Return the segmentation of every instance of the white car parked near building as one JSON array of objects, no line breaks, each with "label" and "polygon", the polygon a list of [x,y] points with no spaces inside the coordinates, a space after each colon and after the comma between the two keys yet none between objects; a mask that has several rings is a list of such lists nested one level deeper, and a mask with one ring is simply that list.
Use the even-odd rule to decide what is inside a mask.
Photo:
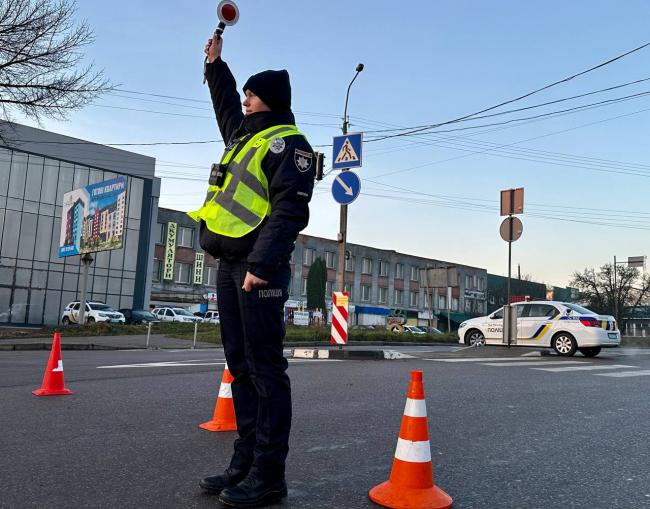
[{"label": "white car parked near building", "polygon": [[[599,354],[603,347],[615,347],[620,345],[621,337],[614,317],[607,315],[600,315],[576,304],[551,301],[534,301],[514,304],[513,307],[517,317],[517,335],[516,346],[551,347],[561,356],[573,356],[577,350],[587,357],[593,357]],[[460,342],[468,345],[483,344],[503,345],[503,307],[490,315],[468,320],[460,324],[459,331]]]},{"label": "white car parked near building", "polygon": [[204,317],[203,318],[203,322],[208,323],[216,324],[219,325],[220,323],[219,312],[217,311],[207,311]]},{"label": "white car parked near building", "polygon": [[[100,302],[86,301],[85,323],[90,324],[98,322],[125,323],[125,318],[123,314],[113,309],[109,306]],[[80,301],[75,301],[68,304],[65,308],[62,315],[61,321],[64,325],[68,325],[72,323],[78,323],[78,317],[80,306]]]},{"label": "white car parked near building", "polygon": [[173,307],[157,307],[151,311],[160,321],[175,322],[201,322],[203,318],[193,315],[183,308]]}]

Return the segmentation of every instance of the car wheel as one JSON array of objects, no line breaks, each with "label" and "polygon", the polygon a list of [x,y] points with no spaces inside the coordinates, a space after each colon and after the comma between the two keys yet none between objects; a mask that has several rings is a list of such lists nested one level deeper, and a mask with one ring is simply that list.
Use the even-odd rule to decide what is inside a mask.
[{"label": "car wheel", "polygon": [[62,319],[62,323],[65,327],[66,326],[70,325],[70,320],[68,316],[64,316]]},{"label": "car wheel", "polygon": [[96,320],[92,317],[88,317],[90,318],[87,318],[86,323],[89,324],[94,324]]},{"label": "car wheel", "polygon": [[570,333],[562,332],[555,335],[553,339],[552,344],[553,348],[558,355],[563,356],[573,356],[577,349],[577,343],[574,337]]},{"label": "car wheel", "polygon": [[485,338],[483,334],[480,330],[476,329],[472,329],[468,331],[465,337],[465,344],[469,346],[481,346],[485,345]]},{"label": "car wheel", "polygon": [[601,352],[602,348],[600,347],[583,347],[585,348],[580,348],[579,351],[586,357],[594,357],[598,355]]}]

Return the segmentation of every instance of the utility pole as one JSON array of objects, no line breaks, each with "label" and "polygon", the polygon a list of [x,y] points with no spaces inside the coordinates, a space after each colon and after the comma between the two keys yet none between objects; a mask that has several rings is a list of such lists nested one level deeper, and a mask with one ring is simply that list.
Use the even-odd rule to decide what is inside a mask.
[{"label": "utility pole", "polygon": [[[340,205],[340,228],[337,240],[339,241],[338,258],[338,263],[337,286],[340,292],[345,291],[345,262],[347,238],[347,205]],[[342,132],[345,136],[348,132],[348,123],[347,111],[350,89],[359,74],[364,68],[364,64],[360,63],[356,67],[356,72],[347,89],[342,128]],[[342,169],[342,171],[346,171],[349,169]]]}]

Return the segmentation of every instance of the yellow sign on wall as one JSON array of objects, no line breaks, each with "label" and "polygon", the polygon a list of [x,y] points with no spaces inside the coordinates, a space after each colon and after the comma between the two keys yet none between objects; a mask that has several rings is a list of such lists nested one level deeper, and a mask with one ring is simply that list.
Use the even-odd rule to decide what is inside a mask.
[{"label": "yellow sign on wall", "polygon": [[194,276],[194,284],[200,285],[203,284],[203,279],[204,257],[204,253],[195,253]]},{"label": "yellow sign on wall", "polygon": [[177,223],[173,222],[169,222],[167,225],[167,237],[165,247],[165,254],[163,272],[163,280],[167,280],[169,281],[173,280],[174,274],[175,251],[176,245]]}]

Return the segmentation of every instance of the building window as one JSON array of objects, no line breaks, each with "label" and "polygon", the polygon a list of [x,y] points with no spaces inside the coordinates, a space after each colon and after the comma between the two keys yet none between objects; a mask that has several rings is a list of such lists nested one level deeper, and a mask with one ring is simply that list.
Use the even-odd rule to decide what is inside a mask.
[{"label": "building window", "polygon": [[361,285],[361,300],[365,302],[366,302],[370,301],[371,291],[371,286],[367,285]]},{"label": "building window", "polygon": [[334,282],[332,281],[326,281],[326,298],[332,298],[333,292],[333,288]]},{"label": "building window", "polygon": [[413,291],[409,292],[409,305],[412,307],[417,307],[418,303],[418,294],[416,291]]},{"label": "building window", "polygon": [[480,291],[484,291],[485,289],[485,281],[483,278],[479,278],[478,281],[478,288]]},{"label": "building window", "polygon": [[310,266],[313,262],[315,258],[315,249],[305,247],[303,250],[303,265],[308,266]]},{"label": "building window", "polygon": [[388,298],[388,289],[386,288],[380,287],[379,290],[379,303],[383,304],[387,304]]},{"label": "building window", "polygon": [[418,281],[418,274],[419,270],[418,267],[414,266],[410,266],[410,280],[413,281]]},{"label": "building window", "polygon": [[394,292],[394,304],[397,305],[402,305],[403,303],[403,290],[395,289]]},{"label": "building window", "polygon": [[174,279],[176,283],[186,284],[190,284],[192,275],[193,265],[191,264],[179,262],[175,264]]},{"label": "building window", "polygon": [[158,259],[154,259],[153,261],[152,280],[158,283],[161,279],[162,271],[162,260]]},{"label": "building window", "polygon": [[183,247],[194,248],[194,228],[182,227],[182,226],[178,228],[177,238],[177,242],[178,246]]},{"label": "building window", "polygon": [[472,288],[472,276],[470,275],[466,275],[465,278],[465,287],[468,289]]},{"label": "building window", "polygon": [[302,279],[302,295],[307,295],[307,284],[308,278],[304,277]]},{"label": "building window", "polygon": [[388,276],[388,262],[379,260],[379,276],[384,276],[384,277]]},{"label": "building window", "polygon": [[336,253],[327,251],[325,254],[326,256],[326,267],[329,268],[336,268]]},{"label": "building window", "polygon": [[372,259],[363,257],[365,258],[362,258],[362,273],[365,274],[372,274]]},{"label": "building window", "polygon": [[347,283],[344,285],[345,291],[346,292],[348,292],[349,296],[349,300],[352,301],[353,299],[353,287],[351,283]]},{"label": "building window", "polygon": [[216,286],[217,272],[217,267],[215,266],[205,266],[204,277],[204,281],[206,281],[206,285],[209,286]]},{"label": "building window", "polygon": [[157,223],[154,233],[155,242],[158,244],[165,244],[165,224],[163,223]]},{"label": "building window", "polygon": [[353,272],[354,270],[355,257],[352,255],[351,254],[349,258],[345,260],[345,270],[348,271]]},{"label": "building window", "polygon": [[468,299],[466,299],[465,302],[465,311],[466,313],[470,313],[471,311],[471,301]]},{"label": "building window", "polygon": [[442,310],[446,310],[447,308],[447,302],[446,296],[443,295],[439,295],[438,298],[438,309]]},{"label": "building window", "polygon": [[452,300],[452,306],[451,310],[454,311],[458,311],[459,309],[459,299],[455,297],[453,297]]},{"label": "building window", "polygon": [[395,278],[398,279],[403,279],[404,275],[404,265],[400,263],[396,263],[395,268]]}]

